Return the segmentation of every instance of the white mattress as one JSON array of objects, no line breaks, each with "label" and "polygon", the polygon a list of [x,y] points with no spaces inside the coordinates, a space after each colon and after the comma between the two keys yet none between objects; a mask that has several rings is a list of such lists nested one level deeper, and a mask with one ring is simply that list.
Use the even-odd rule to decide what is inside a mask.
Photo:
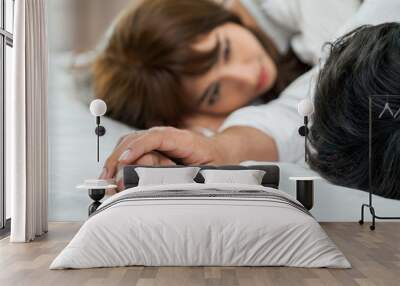
[{"label": "white mattress", "polygon": [[[260,186],[223,184],[181,184],[158,186],[140,186],[126,190],[107,199],[100,207],[97,212],[87,220],[73,239],[52,263],[49,269],[105,267],[136,265],[155,266],[280,266],[349,268],[350,264],[313,217],[304,209],[299,208],[299,203],[289,195],[281,191]],[[238,190],[257,190],[261,197],[253,197],[251,191],[238,197]],[[153,197],[147,194],[162,194],[180,189],[171,197]],[[204,196],[189,196],[182,194],[195,193],[208,194]],[[225,197],[221,196],[222,192],[232,194]]]}]

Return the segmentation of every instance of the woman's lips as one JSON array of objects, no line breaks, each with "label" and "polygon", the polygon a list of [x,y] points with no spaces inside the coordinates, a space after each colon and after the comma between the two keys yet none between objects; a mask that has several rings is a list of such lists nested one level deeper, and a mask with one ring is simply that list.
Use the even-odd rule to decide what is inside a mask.
[{"label": "woman's lips", "polygon": [[262,91],[265,87],[268,81],[268,75],[265,67],[261,67],[261,68],[260,72],[257,86],[257,90],[258,92]]}]

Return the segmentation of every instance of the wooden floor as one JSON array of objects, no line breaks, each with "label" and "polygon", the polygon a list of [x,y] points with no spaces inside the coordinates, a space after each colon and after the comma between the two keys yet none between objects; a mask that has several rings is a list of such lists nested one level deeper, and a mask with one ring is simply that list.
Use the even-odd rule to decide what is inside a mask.
[{"label": "wooden floor", "polygon": [[240,285],[250,286],[273,285],[347,285],[380,285],[385,286],[400,285],[400,222],[387,223],[379,222],[375,232],[370,231],[367,225],[361,226],[356,223],[323,223],[323,227],[350,261],[354,268],[348,270],[332,269],[313,269],[274,267],[137,267],[109,268],[82,270],[48,270],[48,266],[55,257],[59,253],[80,227],[80,223],[51,223],[48,234],[30,244],[10,244],[7,238],[0,241],[0,286],[35,285],[66,285],[70,286],[79,285],[135,285],[139,286],[162,285],[172,286],[187,285],[225,285],[229,286]]}]

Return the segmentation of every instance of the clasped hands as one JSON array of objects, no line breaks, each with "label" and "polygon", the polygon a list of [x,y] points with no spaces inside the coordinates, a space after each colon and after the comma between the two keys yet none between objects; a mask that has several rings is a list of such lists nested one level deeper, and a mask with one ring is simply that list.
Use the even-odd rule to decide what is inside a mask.
[{"label": "clasped hands", "polygon": [[126,135],[121,138],[112,153],[107,159],[104,167],[100,176],[101,179],[109,179],[114,178],[118,170],[124,166],[133,164],[140,165],[176,165],[177,163],[185,165],[220,164],[228,160],[224,156],[224,151],[221,147],[218,140],[201,135],[192,131],[168,127],[155,127],[147,130],[133,132]]},{"label": "clasped hands", "polygon": [[[230,164],[237,164],[245,160],[254,160],[275,161],[277,158],[276,146],[272,138],[254,128],[237,126],[226,129],[225,131],[212,137],[207,137],[193,131],[171,127],[154,127],[147,130],[132,132],[122,137],[113,151],[106,161],[100,177],[102,179],[111,179],[115,177],[119,169],[126,165],[174,165],[178,164],[187,165],[202,165],[209,164],[213,165]],[[119,187],[121,187],[121,182],[117,182]]]}]

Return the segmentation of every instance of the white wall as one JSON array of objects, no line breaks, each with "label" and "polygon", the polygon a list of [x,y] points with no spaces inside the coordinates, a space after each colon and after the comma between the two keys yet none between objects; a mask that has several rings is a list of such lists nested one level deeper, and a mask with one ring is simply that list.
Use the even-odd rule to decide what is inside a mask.
[{"label": "white wall", "polygon": [[94,132],[95,120],[84,103],[86,99],[92,97],[92,90],[88,87],[76,84],[77,75],[71,68],[75,53],[79,51],[88,51],[93,48],[116,14],[125,7],[129,0],[48,0],[48,25],[50,57],[49,66],[49,97],[48,101],[49,113],[49,220],[72,221],[84,220],[87,216],[87,208],[90,202],[86,192],[78,191],[75,187],[85,179],[97,177],[104,162],[105,155],[110,153],[119,137],[131,129],[106,119],[103,120],[103,124],[107,129],[107,133],[101,140],[101,163],[96,163],[96,138]]}]

